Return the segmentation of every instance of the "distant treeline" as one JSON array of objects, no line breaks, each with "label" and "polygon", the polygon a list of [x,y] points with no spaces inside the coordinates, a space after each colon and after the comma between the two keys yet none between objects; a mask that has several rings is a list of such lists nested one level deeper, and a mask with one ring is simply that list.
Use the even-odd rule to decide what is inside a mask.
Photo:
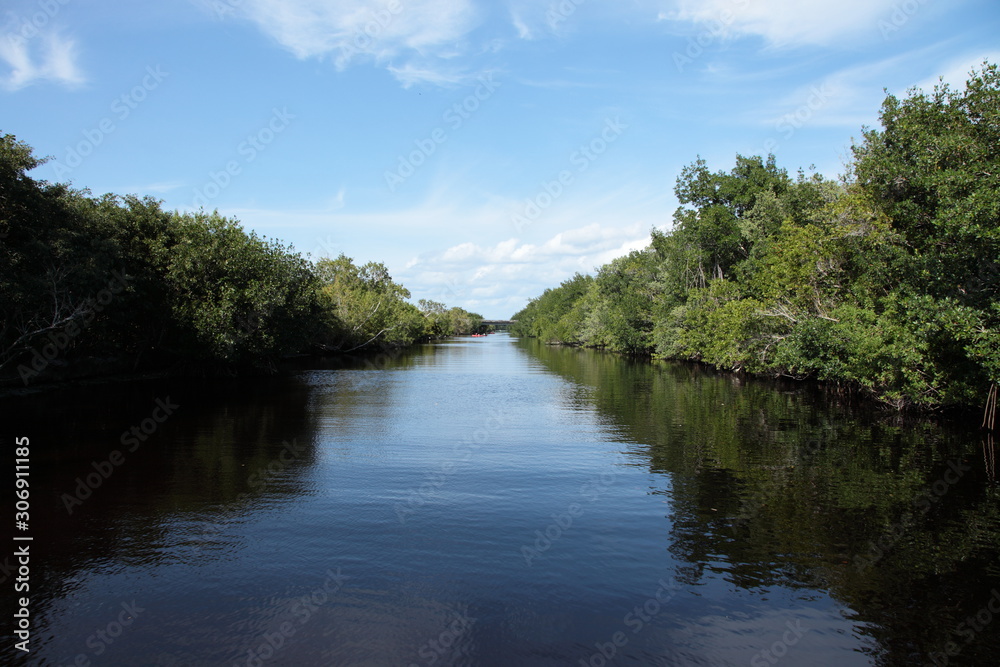
[{"label": "distant treeline", "polygon": [[981,405],[991,384],[1000,381],[1000,75],[995,64],[985,63],[960,92],[942,83],[931,94],[912,89],[903,101],[889,94],[881,107],[881,129],[865,129],[841,182],[800,171],[795,179],[776,166],[774,157],[738,157],[731,171],[711,172],[701,158],[683,170],[674,189],[680,203],[671,233],[653,231],[651,245],[599,268],[596,277],[578,275],[541,295],[515,316],[515,333],[552,341],[680,360],[696,360],[724,369],[824,380],[856,387],[893,406],[931,409],[952,405]]},{"label": "distant treeline", "polygon": [[0,136],[0,376],[27,384],[43,378],[164,369],[209,374],[272,369],[281,357],[298,353],[334,353],[404,346],[422,339],[472,332],[480,328],[482,316],[426,300],[419,307],[408,302],[409,292],[393,280],[384,265],[372,262],[359,267],[347,256],[313,262],[280,243],[245,232],[237,221],[212,213],[185,214],[163,210],[157,199],[110,195],[100,196],[29,178],[28,172],[42,163],[28,146],[11,135]]}]

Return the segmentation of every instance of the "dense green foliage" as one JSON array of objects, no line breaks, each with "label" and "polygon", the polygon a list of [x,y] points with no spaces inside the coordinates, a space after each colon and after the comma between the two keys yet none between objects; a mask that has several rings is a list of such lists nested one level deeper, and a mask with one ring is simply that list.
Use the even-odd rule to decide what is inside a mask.
[{"label": "dense green foliage", "polygon": [[0,367],[5,377],[18,377],[26,384],[38,378],[164,368],[217,372],[251,368],[268,369],[283,355],[304,352],[331,352],[404,346],[423,338],[474,332],[483,318],[456,307],[443,318],[407,302],[409,291],[393,281],[384,265],[371,263],[358,267],[346,256],[312,263],[283,244],[245,232],[238,222],[216,214],[165,212],[157,200],[115,196],[91,197],[90,193],[32,179],[27,172],[41,164],[28,146],[7,135],[0,137]]},{"label": "dense green foliage", "polygon": [[421,299],[418,303],[420,311],[425,319],[426,331],[433,337],[451,336],[469,332],[474,332],[483,329],[482,324],[483,319],[480,315],[468,312],[458,307],[447,308],[444,304],[434,301]]},{"label": "dense green foliage", "polygon": [[680,203],[670,234],[653,230],[651,246],[602,266],[594,280],[579,276],[537,298],[515,316],[517,333],[552,341],[707,363],[720,368],[828,381],[860,388],[890,405],[929,408],[977,403],[1000,375],[1000,71],[986,63],[961,92],[940,84],[929,94],[913,89],[904,101],[888,95],[881,110],[882,130],[866,129],[842,182],[800,172],[793,179],[772,158],[737,156],[734,169],[712,173],[701,159],[683,169],[674,189]]}]

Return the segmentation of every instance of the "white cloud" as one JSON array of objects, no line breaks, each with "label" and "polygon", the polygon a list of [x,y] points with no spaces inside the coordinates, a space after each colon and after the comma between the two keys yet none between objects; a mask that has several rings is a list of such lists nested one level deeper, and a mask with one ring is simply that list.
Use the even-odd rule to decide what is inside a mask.
[{"label": "white cloud", "polygon": [[514,237],[486,247],[467,241],[434,253],[426,253],[408,263],[399,277],[416,297],[432,299],[461,306],[489,317],[506,317],[523,306],[527,300],[560,283],[576,273],[590,273],[615,258],[646,247],[649,243],[648,229],[639,222],[622,228],[594,223],[589,225],[559,232],[539,243],[528,243]]},{"label": "white cloud", "polygon": [[[335,203],[329,210],[305,211],[233,209],[219,211],[242,221],[246,228],[288,242],[296,239],[295,248],[316,258],[344,253],[359,262],[378,261],[386,263],[393,277],[410,290],[413,300],[429,299],[466,308],[489,317],[504,318],[523,307],[528,300],[577,273],[590,273],[615,258],[649,245],[650,218],[642,212],[617,210],[614,214],[593,215],[599,206],[583,203],[565,218],[547,218],[525,232],[534,235],[529,239],[502,237],[494,242],[466,241],[471,229],[477,237],[515,232],[505,207],[451,208],[429,201],[416,207],[401,210],[361,213],[341,211]],[[426,245],[429,237],[441,242],[440,249],[413,256],[412,248],[418,241]],[[578,221],[596,218],[600,221],[582,225]],[[393,238],[396,242],[386,245],[384,239]],[[589,210],[592,216],[580,214]]]},{"label": "white cloud", "polygon": [[450,68],[431,65],[426,63],[421,66],[413,63],[407,63],[400,67],[390,66],[386,67],[406,88],[419,83],[427,83],[440,86],[446,86],[458,84],[467,81],[471,78],[471,74]]},{"label": "white cloud", "polygon": [[470,0],[247,0],[239,4],[239,10],[265,33],[299,58],[331,58],[340,69],[366,58],[385,65],[407,85],[421,80],[437,84],[455,82],[455,66],[442,72],[438,66],[458,54],[456,47],[478,24],[481,15]]},{"label": "white cloud", "polygon": [[676,9],[671,12],[660,12],[660,20],[687,21],[697,23],[714,34],[731,37],[760,36],[771,46],[779,47],[809,45],[831,45],[843,39],[878,30],[879,21],[889,19],[898,0],[840,0],[834,3],[827,0],[678,0]]},{"label": "white cloud", "polygon": [[[524,199],[471,188],[463,181],[438,181],[421,200],[393,206],[383,200],[367,201],[371,194],[357,193],[346,207],[339,200],[317,210],[227,209],[219,212],[240,219],[245,227],[292,244],[315,259],[344,253],[359,262],[376,261],[385,263],[393,277],[410,290],[413,300],[430,299],[466,308],[490,317],[506,317],[523,307],[527,300],[571,277],[575,272],[589,273],[614,258],[646,246],[652,226],[667,226],[677,202],[660,187],[635,186],[627,175],[628,184],[619,187],[600,190],[590,187],[584,177],[528,225],[518,226],[511,216],[523,206]],[[522,194],[538,192],[531,187]]]},{"label": "white cloud", "polygon": [[527,24],[521,16],[520,12],[512,8],[511,11],[511,21],[518,33],[518,37],[521,39],[530,40],[535,37],[535,33]]},{"label": "white cloud", "polygon": [[52,81],[73,88],[83,84],[85,79],[76,62],[77,50],[75,42],[71,39],[63,37],[58,31],[51,31],[44,34],[37,34],[29,39],[9,31],[0,40],[0,60],[10,67],[10,73],[0,78],[0,86],[11,91],[15,91],[40,81]]},{"label": "white cloud", "polygon": [[[910,87],[918,87],[928,94],[942,80],[954,89],[963,90],[971,70],[981,68],[983,61],[997,62],[1000,57],[1000,50],[963,56],[941,63],[937,44],[880,60],[838,70],[812,83],[798,88],[775,102],[765,113],[767,123],[779,128],[797,128],[805,126],[842,127],[859,131],[861,126],[876,124],[886,87],[898,97],[905,98]],[[913,70],[933,73],[915,82],[906,78]],[[895,85],[886,85],[891,81],[906,82]]]},{"label": "white cloud", "polygon": [[[520,38],[530,40],[546,35],[563,35],[579,23],[578,9],[585,4],[585,0],[512,0],[508,0],[510,19]],[[621,11],[617,3],[607,3],[617,12]]]}]

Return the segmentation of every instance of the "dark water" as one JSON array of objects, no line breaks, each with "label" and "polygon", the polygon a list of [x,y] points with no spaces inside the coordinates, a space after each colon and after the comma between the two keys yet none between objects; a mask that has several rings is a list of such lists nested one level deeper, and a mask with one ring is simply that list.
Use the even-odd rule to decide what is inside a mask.
[{"label": "dark water", "polygon": [[[979,432],[852,408],[805,385],[750,382],[685,366],[637,362],[586,351],[549,348],[500,335],[425,346],[403,354],[260,381],[98,385],[1,403],[11,479],[14,434],[31,438],[31,652],[25,658],[6,637],[0,662],[45,665],[833,665],[998,664],[1000,646],[1000,497],[990,445]],[[9,555],[2,574],[5,609],[14,609]],[[15,511],[10,494],[4,505],[7,526]]]}]

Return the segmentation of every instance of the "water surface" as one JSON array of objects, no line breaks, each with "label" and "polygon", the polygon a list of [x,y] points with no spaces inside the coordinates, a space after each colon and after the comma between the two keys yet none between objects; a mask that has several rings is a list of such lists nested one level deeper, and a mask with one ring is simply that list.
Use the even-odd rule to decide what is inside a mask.
[{"label": "water surface", "polygon": [[[426,665],[850,665],[941,664],[949,648],[948,664],[995,664],[1000,651],[1000,627],[988,605],[1000,611],[1000,499],[989,444],[978,432],[856,408],[809,385],[751,381],[680,365],[633,361],[589,351],[554,348],[500,335],[440,342],[400,353],[256,381],[101,384],[4,402],[5,428],[32,438],[32,604],[35,627],[28,660],[5,644],[0,660],[38,665]],[[115,449],[121,465],[106,466]]]}]

